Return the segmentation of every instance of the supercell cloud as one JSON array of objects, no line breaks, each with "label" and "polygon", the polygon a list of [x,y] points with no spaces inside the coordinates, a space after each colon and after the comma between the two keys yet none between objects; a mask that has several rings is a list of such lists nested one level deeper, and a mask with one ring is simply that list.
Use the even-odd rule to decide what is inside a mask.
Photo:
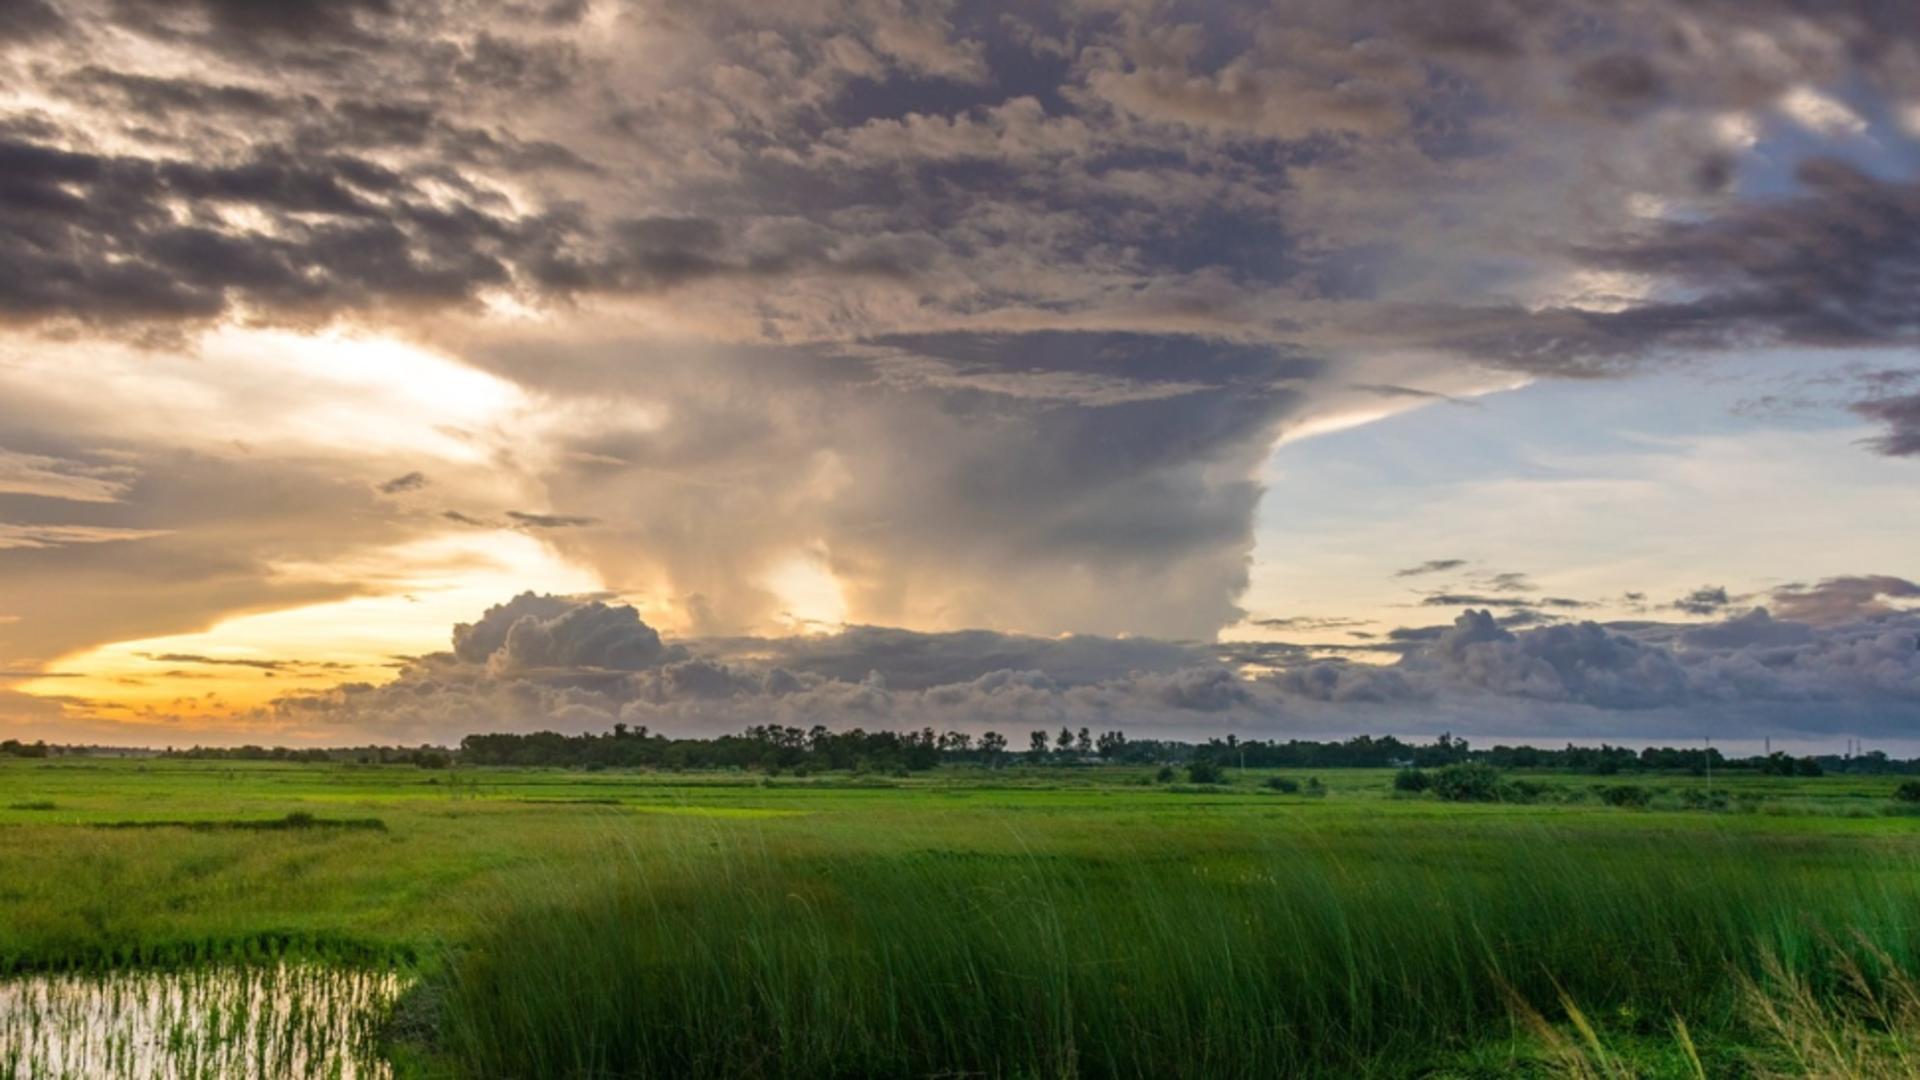
[{"label": "supercell cloud", "polygon": [[[1902,465],[1917,457],[1920,27],[1903,2],[1544,2],[1247,4],[474,0],[26,0],[0,14],[0,686],[0,719],[43,725],[50,713],[143,740],[202,715],[451,738],[463,725],[734,724],[758,709],[820,720],[1309,727],[1462,721],[1482,701],[1488,730],[1608,734],[1754,703],[1757,724],[1895,732],[1913,704],[1914,566],[1777,566],[1724,587],[1634,580],[1642,565],[1586,551],[1606,583],[1480,571],[1483,543],[1404,536],[1365,573],[1407,594],[1400,607],[1269,615],[1253,602],[1262,568],[1286,560],[1357,576],[1338,553],[1288,547],[1289,525],[1321,509],[1267,498],[1291,442],[1532,383],[1599,383],[1709,367],[1736,382],[1760,354],[1788,359],[1860,460]],[[210,697],[190,687],[121,709],[107,674],[82,687],[31,681],[147,639],[207,633],[242,617],[385,599],[422,650],[449,624],[522,589],[535,590],[456,632],[452,654],[358,660],[366,684]],[[1664,606],[1597,600],[1654,587]],[[1550,476],[1547,457],[1488,465]],[[606,591],[586,605],[534,593]],[[1611,626],[1634,611],[1676,621]]]}]

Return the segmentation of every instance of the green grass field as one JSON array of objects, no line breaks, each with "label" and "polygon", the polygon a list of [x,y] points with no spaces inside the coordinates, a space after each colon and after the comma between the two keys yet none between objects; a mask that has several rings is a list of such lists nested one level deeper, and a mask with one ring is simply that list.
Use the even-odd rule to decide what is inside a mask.
[{"label": "green grass field", "polygon": [[[941,770],[908,778],[645,774],[67,758],[0,762],[0,968],[15,973],[290,960],[398,967],[410,983],[387,1029],[402,1074],[490,1076],[1141,1076],[1639,1074],[1907,1075],[1904,1039],[1920,1033],[1900,980],[1920,969],[1920,818],[1895,813],[1894,778],[1714,778],[1727,810],[1682,810],[1705,778],[1531,776],[1549,792],[1533,804],[1457,804],[1394,796],[1388,771],[1321,771],[1324,797],[1280,794],[1233,770],[1220,788],[1154,784],[1150,769]],[[1649,809],[1609,807],[1590,793],[1617,782],[1649,788]]]}]

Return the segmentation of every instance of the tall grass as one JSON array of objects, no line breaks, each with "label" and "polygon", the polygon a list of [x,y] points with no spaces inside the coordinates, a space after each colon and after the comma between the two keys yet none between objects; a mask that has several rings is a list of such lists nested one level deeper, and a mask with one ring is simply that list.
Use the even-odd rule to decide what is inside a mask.
[{"label": "tall grass", "polygon": [[1704,833],[1606,840],[1543,828],[1515,830],[1444,850],[1375,837],[1334,844],[1309,835],[1280,837],[1258,852],[1191,852],[1165,847],[1177,834],[1142,833],[1124,853],[995,855],[937,850],[857,853],[785,850],[750,831],[690,828],[596,877],[531,893],[417,991],[433,1051],[446,1071],[479,1076],[1163,1076],[1398,1075],[1519,1030],[1509,1003],[1569,1001],[1664,1038],[1678,1016],[1694,1041],[1744,1037],[1755,1029],[1748,986],[1763,978],[1803,987],[1812,1002],[1852,991],[1827,958],[1839,933],[1858,935],[1850,963],[1872,985],[1914,970],[1920,951],[1920,875],[1910,858],[1824,858],[1811,844]]}]

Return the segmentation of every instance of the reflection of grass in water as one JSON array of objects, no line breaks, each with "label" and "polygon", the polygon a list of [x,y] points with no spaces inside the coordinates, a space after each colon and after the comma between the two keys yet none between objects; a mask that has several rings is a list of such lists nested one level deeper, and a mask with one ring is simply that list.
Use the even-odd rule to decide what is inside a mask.
[{"label": "reflection of grass in water", "polygon": [[329,1075],[344,1080],[391,1075],[378,1053],[377,1039],[401,980],[393,970],[284,964],[269,966],[205,966],[163,971],[34,975],[0,983],[0,1076],[12,1080],[45,1077],[126,1078],[177,1077],[268,1078]]}]

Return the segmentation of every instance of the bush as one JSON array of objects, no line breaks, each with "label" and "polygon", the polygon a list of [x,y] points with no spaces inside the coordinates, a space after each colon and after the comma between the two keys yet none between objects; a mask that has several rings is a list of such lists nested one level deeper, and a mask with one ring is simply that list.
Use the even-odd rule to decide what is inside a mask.
[{"label": "bush", "polygon": [[1909,780],[1902,783],[1895,789],[1892,797],[1896,800],[1904,802],[1920,803],[1920,780]]},{"label": "bush", "polygon": [[1600,799],[1609,806],[1645,809],[1650,804],[1652,795],[1646,788],[1631,784],[1622,784],[1600,788]]},{"label": "bush", "polygon": [[1431,786],[1431,778],[1424,772],[1417,768],[1408,767],[1398,771],[1393,780],[1393,790],[1412,794],[1427,791]]},{"label": "bush", "polygon": [[1327,789],[1317,777],[1310,777],[1306,784],[1304,793],[1309,796],[1314,797],[1324,797],[1327,793]]},{"label": "bush", "polygon": [[1155,775],[1156,782],[1163,784],[1170,783],[1175,779],[1176,773],[1175,769],[1170,765],[1163,765]]},{"label": "bush", "polygon": [[1191,762],[1188,767],[1188,779],[1190,783],[1201,784],[1219,784],[1225,782],[1223,770],[1215,763],[1204,759]]},{"label": "bush", "polygon": [[1264,782],[1265,787],[1283,794],[1297,794],[1301,789],[1298,782],[1286,777],[1275,776],[1267,778]]},{"label": "bush", "polygon": [[1689,788],[1680,795],[1682,807],[1691,810],[1721,811],[1729,808],[1730,800],[1727,792],[1721,791],[1711,793],[1695,788]]},{"label": "bush", "polygon": [[1467,762],[1445,766],[1434,773],[1431,780],[1431,787],[1437,797],[1447,801],[1499,801],[1502,797],[1502,774],[1496,767],[1480,762]]}]

